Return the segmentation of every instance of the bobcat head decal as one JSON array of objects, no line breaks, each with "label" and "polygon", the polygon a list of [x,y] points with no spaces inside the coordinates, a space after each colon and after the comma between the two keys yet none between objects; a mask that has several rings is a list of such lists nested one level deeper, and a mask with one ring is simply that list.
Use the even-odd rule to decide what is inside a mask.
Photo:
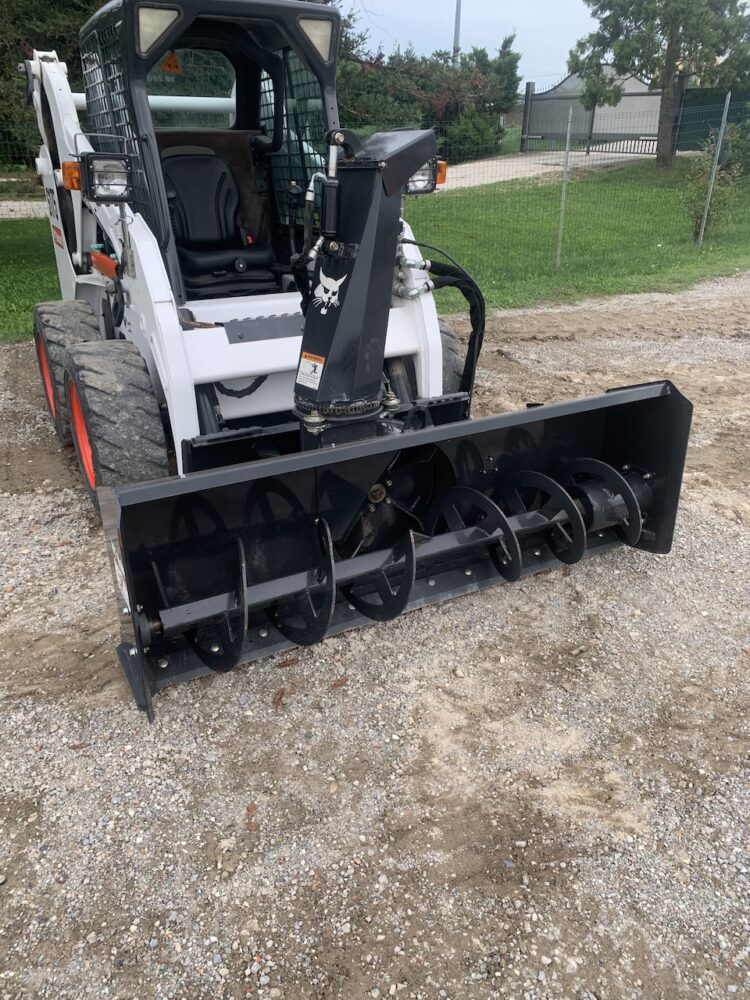
[{"label": "bobcat head decal", "polygon": [[321,315],[326,315],[329,309],[339,308],[340,304],[339,295],[340,289],[348,276],[346,274],[339,279],[329,278],[321,268],[320,275],[320,280],[314,292],[313,304],[320,309]]}]

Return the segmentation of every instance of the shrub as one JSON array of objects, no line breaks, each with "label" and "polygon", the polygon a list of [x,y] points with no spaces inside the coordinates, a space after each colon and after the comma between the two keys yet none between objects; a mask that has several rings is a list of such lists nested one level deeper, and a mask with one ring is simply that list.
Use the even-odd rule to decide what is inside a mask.
[{"label": "shrub", "polygon": [[456,164],[476,160],[498,154],[504,131],[498,120],[498,116],[482,113],[473,108],[468,108],[453,122],[445,127],[441,145],[441,155],[451,164]]},{"label": "shrub", "polygon": [[[693,238],[697,239],[699,235],[716,151],[715,139],[711,138],[704,145],[699,155],[691,160],[687,176],[684,199],[692,225]],[[738,193],[736,183],[742,169],[733,158],[728,157],[724,163],[719,163],[707,221],[707,229],[716,224],[731,208]]]},{"label": "shrub", "polygon": [[729,126],[727,130],[728,162],[741,170],[744,175],[750,173],[750,118],[742,122]]}]

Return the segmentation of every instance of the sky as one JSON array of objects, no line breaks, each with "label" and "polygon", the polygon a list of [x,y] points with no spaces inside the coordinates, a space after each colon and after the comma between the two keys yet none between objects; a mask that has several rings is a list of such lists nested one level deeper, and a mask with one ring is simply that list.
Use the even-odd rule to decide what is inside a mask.
[{"label": "sky", "polygon": [[[468,51],[473,45],[485,47],[491,52],[499,47],[505,34],[517,33],[515,48],[522,53],[520,69],[524,81],[534,81],[539,91],[555,83],[566,74],[567,56],[576,41],[595,27],[587,8],[581,0],[462,0],[461,48]],[[370,47],[374,50],[380,43],[387,54],[398,44],[403,48],[411,42],[417,52],[427,54],[437,49],[452,49],[456,0],[418,0],[410,3],[403,0],[342,0],[343,11],[351,8],[358,12],[360,30],[368,30]]]}]

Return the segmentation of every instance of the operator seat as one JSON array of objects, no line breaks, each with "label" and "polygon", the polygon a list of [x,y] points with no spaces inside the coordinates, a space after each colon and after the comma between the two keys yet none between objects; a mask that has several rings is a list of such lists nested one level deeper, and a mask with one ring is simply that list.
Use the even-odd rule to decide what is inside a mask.
[{"label": "operator seat", "polygon": [[199,147],[178,147],[164,151],[162,164],[171,220],[187,293],[191,297],[249,294],[278,290],[278,284],[272,269],[274,255],[270,246],[252,243],[252,235],[244,230],[238,219],[240,200],[237,183],[226,161],[212,150]]}]

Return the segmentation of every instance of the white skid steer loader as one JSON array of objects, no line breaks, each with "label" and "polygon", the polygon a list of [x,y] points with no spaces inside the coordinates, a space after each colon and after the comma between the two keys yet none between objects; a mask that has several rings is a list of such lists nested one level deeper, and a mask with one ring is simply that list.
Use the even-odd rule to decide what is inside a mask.
[{"label": "white skid steer loader", "polygon": [[[339,124],[334,80],[340,15],[329,6],[292,0],[112,0],[81,28],[84,95],[73,94],[57,53],[36,51],[24,68],[42,139],[37,165],[45,190],[63,301],[35,307],[35,339],[44,391],[57,435],[75,447],[85,485],[102,517],[117,589],[122,642],[117,651],[138,706],[153,716],[153,695],[168,683],[217,671],[350,628],[626,543],[657,553],[670,549],[691,417],[691,405],[666,381],[611,391],[603,396],[478,420],[469,419],[474,377],[484,330],[484,301],[475,281],[442,251],[431,261],[401,217],[404,193],[431,193],[441,170],[433,131],[407,130],[376,134],[363,142]],[[465,359],[435,309],[433,288],[456,287],[468,302],[472,328]]]}]

